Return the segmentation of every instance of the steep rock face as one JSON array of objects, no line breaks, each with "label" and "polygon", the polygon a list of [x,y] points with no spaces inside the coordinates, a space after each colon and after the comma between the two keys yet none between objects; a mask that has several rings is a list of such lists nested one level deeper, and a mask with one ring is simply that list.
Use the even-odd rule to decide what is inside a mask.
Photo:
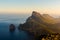
[{"label": "steep rock face", "polygon": [[42,22],[43,24],[43,18],[40,14],[40,13],[33,11],[31,16],[28,18],[26,22],[27,22],[31,20],[35,20],[39,22]]},{"label": "steep rock face", "polygon": [[33,11],[31,16],[28,18],[24,24],[19,24],[21,25],[17,28],[20,29],[25,30],[31,32],[35,34],[36,33],[42,34],[47,33],[45,34],[50,33],[54,33],[51,29],[47,28],[49,27],[44,24],[48,24],[48,25],[53,23],[49,23],[45,20],[48,20],[45,18],[39,13],[35,11]]},{"label": "steep rock face", "polygon": [[[27,31],[33,35],[35,40],[35,36],[36,37],[40,39],[42,34],[43,36],[47,35],[49,36],[50,35],[51,37],[51,34],[60,33],[59,31],[60,29],[56,28],[59,26],[60,26],[59,24],[60,24],[60,23],[56,23],[58,21],[54,20],[56,19],[50,16],[51,15],[45,14],[41,15],[41,14],[35,11],[33,11],[31,16],[29,17],[28,18],[24,24],[20,24],[18,28],[20,31],[20,29],[26,31]],[[46,36],[46,37],[47,37],[48,36]]]},{"label": "steep rock face", "polygon": [[60,22],[59,24],[57,22],[56,24],[55,18],[54,18],[47,14],[42,15],[39,13],[35,11],[33,11],[31,16],[29,17],[28,18],[24,24],[20,24],[18,28],[19,29],[27,31],[31,33],[36,34],[38,33],[40,36],[40,34],[44,34],[45,32],[45,34],[52,33],[60,33],[59,31],[60,31],[59,27],[60,25],[59,26]]},{"label": "steep rock face", "polygon": [[27,20],[28,21],[32,20],[32,19],[38,22],[45,24],[55,24],[56,22],[54,18],[50,16],[45,14],[41,15],[40,13],[33,11],[32,14]]}]

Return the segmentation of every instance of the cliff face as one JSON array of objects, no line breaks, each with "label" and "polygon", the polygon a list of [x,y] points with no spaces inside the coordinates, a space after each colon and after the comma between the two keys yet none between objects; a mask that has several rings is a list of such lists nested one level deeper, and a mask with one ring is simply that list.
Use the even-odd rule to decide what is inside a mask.
[{"label": "cliff face", "polygon": [[[57,33],[58,29],[56,28],[57,25],[56,25],[56,21],[55,18],[52,17],[48,15],[47,14],[41,15],[41,14],[35,11],[32,12],[32,15],[29,17],[28,18],[24,24],[20,24],[18,29],[22,29],[22,30],[25,30],[31,33],[36,34],[38,33],[40,35],[40,34],[51,34],[51,33]],[[55,26],[56,25],[56,26]]]},{"label": "cliff face", "polygon": [[50,15],[46,14],[41,15],[40,13],[33,11],[32,14],[27,20],[28,21],[32,19],[38,22],[46,24],[55,24],[56,22],[56,20],[52,17]]}]

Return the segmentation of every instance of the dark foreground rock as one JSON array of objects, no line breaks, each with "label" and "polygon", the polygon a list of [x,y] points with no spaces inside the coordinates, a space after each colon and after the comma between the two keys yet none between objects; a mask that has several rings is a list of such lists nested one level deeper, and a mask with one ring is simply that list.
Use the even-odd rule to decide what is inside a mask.
[{"label": "dark foreground rock", "polygon": [[10,32],[16,31],[14,30],[16,29],[14,24],[10,24],[9,29]]}]

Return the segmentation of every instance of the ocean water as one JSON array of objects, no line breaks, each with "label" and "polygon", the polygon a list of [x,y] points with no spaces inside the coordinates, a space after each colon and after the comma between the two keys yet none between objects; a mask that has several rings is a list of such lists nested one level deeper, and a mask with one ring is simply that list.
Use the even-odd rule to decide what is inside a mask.
[{"label": "ocean water", "polygon": [[[28,14],[0,14],[0,40],[31,40],[31,39],[27,32],[20,30],[20,32],[17,28],[20,23],[24,23],[26,20],[30,15]],[[10,24],[14,24],[16,26],[16,30],[14,32],[10,32],[9,30],[9,26]]]}]

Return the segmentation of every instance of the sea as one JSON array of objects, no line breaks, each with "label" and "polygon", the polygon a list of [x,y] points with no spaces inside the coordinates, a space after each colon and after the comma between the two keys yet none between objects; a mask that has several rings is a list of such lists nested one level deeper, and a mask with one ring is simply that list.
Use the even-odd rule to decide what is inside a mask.
[{"label": "sea", "polygon": [[[25,31],[19,30],[18,29],[19,24],[22,24],[27,21],[25,20],[31,15],[29,14],[0,14],[0,40],[31,40],[31,36]],[[17,29],[13,32],[10,32],[9,30],[9,26],[10,24],[14,24],[16,28]]]}]

